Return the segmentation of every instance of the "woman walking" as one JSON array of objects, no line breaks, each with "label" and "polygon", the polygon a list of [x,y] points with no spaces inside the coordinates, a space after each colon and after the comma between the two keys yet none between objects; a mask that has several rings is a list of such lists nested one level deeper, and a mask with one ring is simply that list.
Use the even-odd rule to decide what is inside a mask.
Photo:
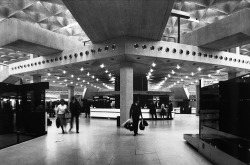
[{"label": "woman walking", "polygon": [[57,108],[56,112],[58,119],[59,117],[60,123],[60,124],[62,131],[63,135],[65,133],[64,128],[65,126],[66,128],[65,112],[66,114],[67,109],[67,105],[66,105],[64,100],[62,99],[61,98],[60,103],[57,107],[56,110]]}]

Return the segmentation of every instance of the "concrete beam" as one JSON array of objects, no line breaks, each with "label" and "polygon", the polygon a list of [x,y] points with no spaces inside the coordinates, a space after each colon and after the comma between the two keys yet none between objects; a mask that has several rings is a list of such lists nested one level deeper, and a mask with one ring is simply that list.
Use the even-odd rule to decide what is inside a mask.
[{"label": "concrete beam", "polygon": [[[142,56],[158,58],[167,59],[171,59],[183,61],[189,61],[199,63],[209,64],[214,65],[218,65],[228,67],[238,68],[245,69],[250,69],[250,57],[248,56],[241,55],[228,52],[220,51],[188,45],[163,41],[156,42],[142,41],[127,41],[125,45],[125,54],[130,55],[138,55]],[[139,47],[135,48],[135,44],[139,45],[137,46]],[[145,50],[142,46],[146,46]],[[155,49],[151,50],[151,48],[152,47]]]},{"label": "concrete beam", "polygon": [[[37,71],[54,67],[57,67],[94,60],[109,58],[113,57],[123,59],[124,55],[134,57],[135,55],[140,56],[155,58],[180,60],[181,61],[185,61],[215,65],[244,69],[250,69],[250,57],[236,54],[228,52],[218,51],[187,45],[169,42],[162,41],[156,42],[151,42],[140,40],[128,40],[119,40],[108,43],[90,45],[76,49],[72,50],[64,51],[56,55],[50,56],[46,56],[15,63],[9,65],[9,71],[10,75],[12,75],[29,72]],[[104,50],[107,45],[109,49],[106,51]],[[112,46],[116,46],[113,51]],[[103,50],[100,52],[97,50],[99,49]],[[151,50],[152,46],[155,49]]]},{"label": "concrete beam", "polygon": [[225,50],[229,48],[233,48],[242,45],[250,43],[250,10],[248,9],[244,9],[227,17],[216,22],[186,34],[181,37],[181,43],[191,45],[218,50]]},{"label": "concrete beam", "polygon": [[[118,57],[124,54],[124,43],[122,42],[117,42],[116,44],[110,43],[99,44],[84,46],[76,49],[63,51],[63,52],[48,56],[43,56],[19,62],[14,63],[9,65],[9,74],[12,75],[23,73],[31,72],[35,72],[40,70],[64,66],[77,63],[101,59],[105,58]],[[106,51],[104,50],[107,45],[110,48]],[[101,52],[97,49],[101,48]],[[111,48],[115,46],[114,50]]]},{"label": "concrete beam", "polygon": [[74,49],[75,48],[83,46],[83,43],[80,42],[74,39],[42,28],[33,24],[26,22],[21,21],[13,18],[2,21],[0,24],[0,39],[1,37],[0,43],[0,47],[5,47],[13,49],[20,50],[42,56],[46,55],[60,52],[64,50]]}]

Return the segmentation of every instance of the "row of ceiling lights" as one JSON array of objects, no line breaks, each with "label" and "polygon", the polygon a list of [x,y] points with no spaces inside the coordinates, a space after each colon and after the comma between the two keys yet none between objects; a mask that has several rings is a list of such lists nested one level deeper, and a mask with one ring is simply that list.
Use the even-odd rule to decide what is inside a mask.
[{"label": "row of ceiling lights", "polygon": [[[92,79],[95,79],[98,83],[99,79],[100,78],[96,78],[93,74],[92,77],[91,75],[88,71],[87,76],[89,77],[90,75]],[[88,86],[90,84],[92,86],[96,88],[101,88],[97,86],[89,83],[90,82],[87,82]],[[104,86],[109,89],[111,88],[111,87],[104,83],[103,82],[103,86]],[[64,70],[62,71],[64,75],[65,74],[68,73]],[[104,68],[104,64],[101,64],[100,67],[103,68]],[[83,66],[81,69],[80,67],[80,71],[84,71],[84,70]],[[74,80],[70,82],[70,84],[74,84]],[[68,80],[69,79],[64,79],[64,82],[67,82]],[[74,75],[73,74],[69,77],[74,78]],[[59,80],[60,78],[59,76],[55,77]],[[79,82],[81,78],[79,77],[77,79]],[[105,73],[108,73],[108,70],[105,70]],[[48,73],[48,76],[51,76],[51,73]],[[82,80],[83,84],[85,81],[86,80]],[[53,81],[53,83],[56,83],[56,81]],[[77,82],[75,85],[79,85]],[[111,76],[111,73],[108,74]],[[44,80],[47,81],[47,78]],[[61,85],[62,85],[61,81],[60,84]],[[65,83],[65,85],[69,85],[67,84]],[[81,87],[83,86],[82,84]]]},{"label": "row of ceiling lights", "polygon": [[[167,79],[171,77],[171,74],[169,74],[164,78],[165,79],[161,81],[156,85],[155,89],[159,89],[166,81]],[[146,78],[147,76],[148,81],[150,78],[151,75],[152,77],[152,72],[155,71],[154,69],[150,68],[149,73],[148,71]],[[181,82],[184,82],[184,79],[182,79],[173,84],[168,87],[170,88]],[[200,81],[196,80],[194,81],[196,82],[191,82],[191,84],[197,83]],[[199,67],[199,68],[196,69],[200,72],[203,69]],[[153,61],[152,66],[153,67],[157,66],[156,65]],[[177,73],[173,70],[170,72],[173,74]],[[179,69],[180,69],[180,66],[177,64],[176,68]],[[217,70],[216,73],[219,74],[220,72],[220,70]],[[185,79],[189,79],[189,76],[185,76]],[[194,72],[191,72],[191,75],[194,76]],[[213,75],[209,74],[208,75],[209,78]],[[218,81],[217,79],[214,81]]]}]

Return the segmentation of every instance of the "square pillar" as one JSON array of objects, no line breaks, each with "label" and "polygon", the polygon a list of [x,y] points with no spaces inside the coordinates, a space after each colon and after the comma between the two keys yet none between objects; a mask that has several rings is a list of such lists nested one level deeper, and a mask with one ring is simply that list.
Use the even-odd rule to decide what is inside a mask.
[{"label": "square pillar", "polygon": [[121,63],[120,68],[120,124],[124,123],[129,117],[129,114],[130,108],[133,102],[133,68],[132,63],[127,63],[123,62],[125,63]]},{"label": "square pillar", "polygon": [[36,83],[41,82],[41,75],[37,74],[36,75],[32,75],[31,82],[29,83]]},{"label": "square pillar", "polygon": [[200,84],[196,85],[196,116],[199,116],[200,106]]},{"label": "square pillar", "polygon": [[74,95],[74,86],[70,85],[68,87],[68,108],[69,108],[72,95],[73,97]]},{"label": "square pillar", "polygon": [[236,78],[237,77],[237,73],[235,72],[228,72],[228,80],[231,79]]}]

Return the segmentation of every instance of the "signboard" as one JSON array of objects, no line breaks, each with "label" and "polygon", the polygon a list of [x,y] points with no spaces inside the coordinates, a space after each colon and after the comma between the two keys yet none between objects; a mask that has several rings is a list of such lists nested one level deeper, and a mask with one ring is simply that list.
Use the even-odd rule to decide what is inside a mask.
[{"label": "signboard", "polygon": [[216,83],[218,83],[218,81],[213,79],[206,79],[202,78],[201,81],[201,87],[203,87],[215,84]]}]

